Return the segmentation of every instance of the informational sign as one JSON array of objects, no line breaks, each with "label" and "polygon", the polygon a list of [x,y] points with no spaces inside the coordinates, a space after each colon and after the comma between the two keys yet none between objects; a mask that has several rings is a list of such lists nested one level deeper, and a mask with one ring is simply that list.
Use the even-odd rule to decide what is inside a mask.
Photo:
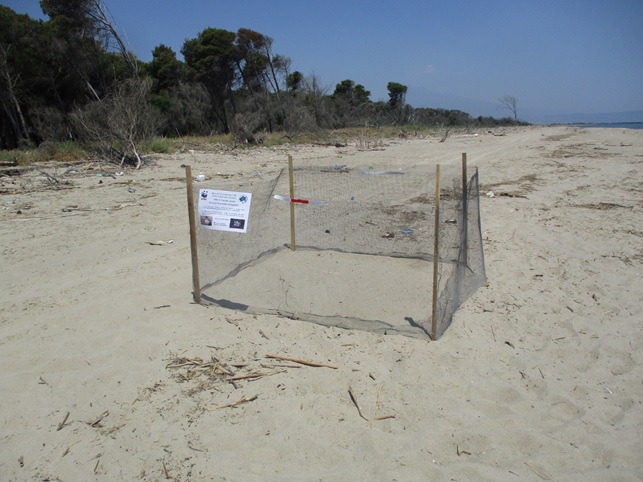
[{"label": "informational sign", "polygon": [[247,193],[205,189],[199,190],[198,213],[198,222],[201,227],[208,229],[242,233],[247,233],[252,193]]}]

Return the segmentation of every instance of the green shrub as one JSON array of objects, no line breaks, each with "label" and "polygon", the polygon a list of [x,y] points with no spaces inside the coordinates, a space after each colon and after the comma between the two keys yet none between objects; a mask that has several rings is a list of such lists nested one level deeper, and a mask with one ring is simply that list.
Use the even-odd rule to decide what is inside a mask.
[{"label": "green shrub", "polygon": [[15,163],[18,165],[28,165],[39,160],[41,160],[35,156],[35,150],[19,149],[10,150],[0,151],[0,160],[4,162],[11,163]]},{"label": "green shrub", "polygon": [[14,162],[20,165],[28,165],[34,163],[51,161],[62,162],[74,162],[88,158],[87,152],[77,142],[71,141],[58,142],[50,141],[45,141],[36,148],[28,148],[0,151],[0,161],[9,163]]},{"label": "green shrub", "polygon": [[69,140],[61,142],[55,144],[55,151],[52,157],[52,160],[62,162],[70,162],[82,160],[88,157],[86,152],[80,144],[74,141]]},{"label": "green shrub", "polygon": [[155,138],[148,143],[147,150],[151,152],[158,153],[168,153],[174,151],[174,143],[170,140],[166,138]]},{"label": "green shrub", "polygon": [[8,164],[17,163],[18,163],[18,160],[16,155],[16,151],[3,150],[1,151],[0,152],[0,163]]}]

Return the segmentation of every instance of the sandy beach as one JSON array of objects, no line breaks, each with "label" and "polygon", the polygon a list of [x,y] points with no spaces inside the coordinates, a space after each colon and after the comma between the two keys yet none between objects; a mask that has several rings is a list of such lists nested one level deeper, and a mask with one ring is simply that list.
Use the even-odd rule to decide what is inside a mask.
[{"label": "sandy beach", "polygon": [[[73,166],[49,164],[21,174],[0,177],[0,414],[0,479],[8,481],[346,481],[476,480],[481,481],[639,481],[643,470],[643,130],[535,126],[454,134],[442,143],[439,137],[384,140],[378,149],[363,149],[352,139],[344,147],[300,145],[229,150],[221,146],[185,146],[184,153],[152,156],[154,162],[138,171],[92,161]],[[253,314],[193,303],[184,163],[211,185],[267,177],[286,166],[288,154],[300,163],[366,165],[374,159],[386,160],[393,169],[407,165],[458,165],[463,152],[480,171],[482,227],[488,282],[461,306],[444,336],[437,341],[327,327],[275,315]],[[354,277],[335,262],[331,268],[338,279]],[[397,286],[413,280],[394,273]]]}]

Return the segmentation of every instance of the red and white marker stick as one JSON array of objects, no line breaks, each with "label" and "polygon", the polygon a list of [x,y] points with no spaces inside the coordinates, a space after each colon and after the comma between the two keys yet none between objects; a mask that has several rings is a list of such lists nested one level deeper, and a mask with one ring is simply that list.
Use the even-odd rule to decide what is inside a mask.
[{"label": "red and white marker stick", "polygon": [[274,198],[278,200],[294,203],[313,205],[320,206],[328,205],[328,202],[324,201],[293,198],[278,195],[274,195]]}]

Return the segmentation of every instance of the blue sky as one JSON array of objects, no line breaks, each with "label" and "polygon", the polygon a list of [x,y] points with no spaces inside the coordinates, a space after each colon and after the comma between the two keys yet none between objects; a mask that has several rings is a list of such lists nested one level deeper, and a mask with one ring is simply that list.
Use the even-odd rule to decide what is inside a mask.
[{"label": "blue sky", "polygon": [[[351,79],[371,90],[371,100],[387,100],[387,82],[398,82],[408,86],[407,102],[416,107],[458,108],[474,115],[506,116],[510,113],[497,102],[499,97],[510,94],[519,100],[519,117],[529,121],[556,121],[567,114],[643,111],[643,0],[637,0],[299,0],[103,0],[133,53],[147,62],[155,45],[166,44],[179,53],[183,42],[209,27],[236,31],[240,28],[250,28],[274,39],[274,51],[292,59],[292,68],[306,75],[315,74],[331,94],[340,80]],[[1,4],[36,18],[44,18],[37,0],[0,0]]]}]

